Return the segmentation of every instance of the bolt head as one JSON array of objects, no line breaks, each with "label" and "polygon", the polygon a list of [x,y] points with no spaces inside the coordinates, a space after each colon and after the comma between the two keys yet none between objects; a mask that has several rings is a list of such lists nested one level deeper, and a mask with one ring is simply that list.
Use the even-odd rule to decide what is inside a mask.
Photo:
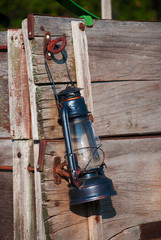
[{"label": "bolt head", "polygon": [[83,23],[79,23],[79,29],[82,31],[86,30],[85,29],[85,24]]}]

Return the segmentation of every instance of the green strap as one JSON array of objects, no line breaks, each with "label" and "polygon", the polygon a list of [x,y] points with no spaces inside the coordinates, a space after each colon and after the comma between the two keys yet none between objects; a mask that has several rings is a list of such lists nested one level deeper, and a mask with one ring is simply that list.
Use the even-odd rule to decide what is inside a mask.
[{"label": "green strap", "polygon": [[75,1],[69,0],[55,0],[57,1],[67,9],[72,12],[76,15],[78,16],[87,15],[91,17],[92,18],[96,19],[100,19],[100,18],[89,12],[74,2]]},{"label": "green strap", "polygon": [[85,20],[85,25],[88,27],[92,27],[93,25],[93,20],[91,16],[87,15],[82,15],[84,16],[80,16],[80,18],[84,18]]}]

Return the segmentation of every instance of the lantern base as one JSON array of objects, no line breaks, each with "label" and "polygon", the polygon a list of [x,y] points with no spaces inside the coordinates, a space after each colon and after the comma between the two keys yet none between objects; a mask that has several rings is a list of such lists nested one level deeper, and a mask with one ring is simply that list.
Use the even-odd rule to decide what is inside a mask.
[{"label": "lantern base", "polygon": [[98,200],[115,195],[116,195],[116,191],[114,189],[111,179],[107,178],[104,174],[104,173],[99,174],[101,175],[96,175],[96,173],[94,177],[93,174],[90,178],[88,173],[88,178],[85,178],[81,179],[82,184],[80,188],[77,188],[73,186],[70,187],[69,192],[70,201],[70,205],[75,205],[79,204],[93,201]]}]

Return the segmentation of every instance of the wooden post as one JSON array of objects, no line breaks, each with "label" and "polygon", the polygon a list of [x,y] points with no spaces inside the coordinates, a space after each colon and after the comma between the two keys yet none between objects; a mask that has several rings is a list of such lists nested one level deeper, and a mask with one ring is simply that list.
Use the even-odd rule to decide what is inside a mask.
[{"label": "wooden post", "polygon": [[76,70],[77,83],[77,87],[82,88],[82,94],[85,98],[89,111],[93,112],[92,89],[91,91],[91,80],[89,67],[88,48],[87,37],[85,31],[80,30],[79,25],[84,23],[76,21],[73,21],[71,22],[72,30],[73,44],[75,60]]},{"label": "wooden post", "polygon": [[34,181],[33,174],[35,173],[29,173],[28,169],[27,171],[28,166],[31,162],[32,156],[32,140],[26,140],[22,141],[14,141],[13,146],[13,197],[14,219],[14,240],[34,240],[35,238],[35,232],[34,201]]},{"label": "wooden post", "polygon": [[34,188],[34,178],[33,173],[29,173],[28,168],[29,164],[32,164],[33,158],[33,142],[31,139],[31,132],[30,105],[29,101],[27,71],[25,57],[25,52],[24,48],[22,30],[19,29],[15,30],[8,30],[8,73],[9,95],[10,122],[12,139],[14,137],[13,150],[13,193],[14,225],[14,240],[35,240],[35,217]]},{"label": "wooden post", "polygon": [[[29,85],[30,101],[31,109],[32,129],[32,137],[34,140],[38,140],[39,138],[38,132],[37,117],[36,95],[36,87],[34,83],[33,74],[32,55],[31,51],[30,42],[28,38],[27,26],[27,22],[25,19],[22,24],[22,28],[24,37],[24,41],[26,50],[27,70],[29,79]],[[35,192],[36,222],[36,239],[39,240],[45,240],[46,238],[44,226],[44,222],[42,214],[42,204],[41,187],[40,172],[37,172],[37,168],[36,167],[38,160],[39,148],[39,144],[34,144],[33,149],[34,163],[35,173],[34,177],[35,183]]]},{"label": "wooden post", "polygon": [[[93,112],[93,102],[92,97],[91,80],[89,66],[88,49],[88,45],[87,38],[85,30],[83,31],[79,29],[80,24],[84,24],[82,22],[78,22],[72,21],[71,23],[72,27],[73,45],[75,58],[76,70],[77,83],[77,87],[83,88],[83,95],[87,104],[89,111]],[[87,212],[88,216],[88,220],[89,238],[91,240],[102,240],[103,238],[102,221],[102,217],[98,215],[95,215],[96,210],[100,211],[99,210],[99,206],[95,203],[97,202],[92,202],[88,204]],[[99,221],[97,220],[99,217]]]},{"label": "wooden post", "polygon": [[101,0],[101,5],[102,19],[112,19],[112,13],[111,0]]}]

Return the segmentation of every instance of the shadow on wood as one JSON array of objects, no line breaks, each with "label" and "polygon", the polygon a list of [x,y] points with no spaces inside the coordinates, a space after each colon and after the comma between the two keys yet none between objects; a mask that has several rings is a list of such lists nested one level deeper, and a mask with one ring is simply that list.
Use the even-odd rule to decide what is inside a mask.
[{"label": "shadow on wood", "polygon": [[[113,206],[112,202],[111,197],[110,197],[103,199],[87,203],[71,206],[70,205],[70,210],[74,213],[80,216],[86,217],[95,216],[93,215],[99,216],[97,215],[102,215],[102,219],[108,219],[112,218],[116,216],[116,212]],[[87,211],[91,208],[92,206],[92,211]],[[86,212],[85,210],[86,208]]]}]

